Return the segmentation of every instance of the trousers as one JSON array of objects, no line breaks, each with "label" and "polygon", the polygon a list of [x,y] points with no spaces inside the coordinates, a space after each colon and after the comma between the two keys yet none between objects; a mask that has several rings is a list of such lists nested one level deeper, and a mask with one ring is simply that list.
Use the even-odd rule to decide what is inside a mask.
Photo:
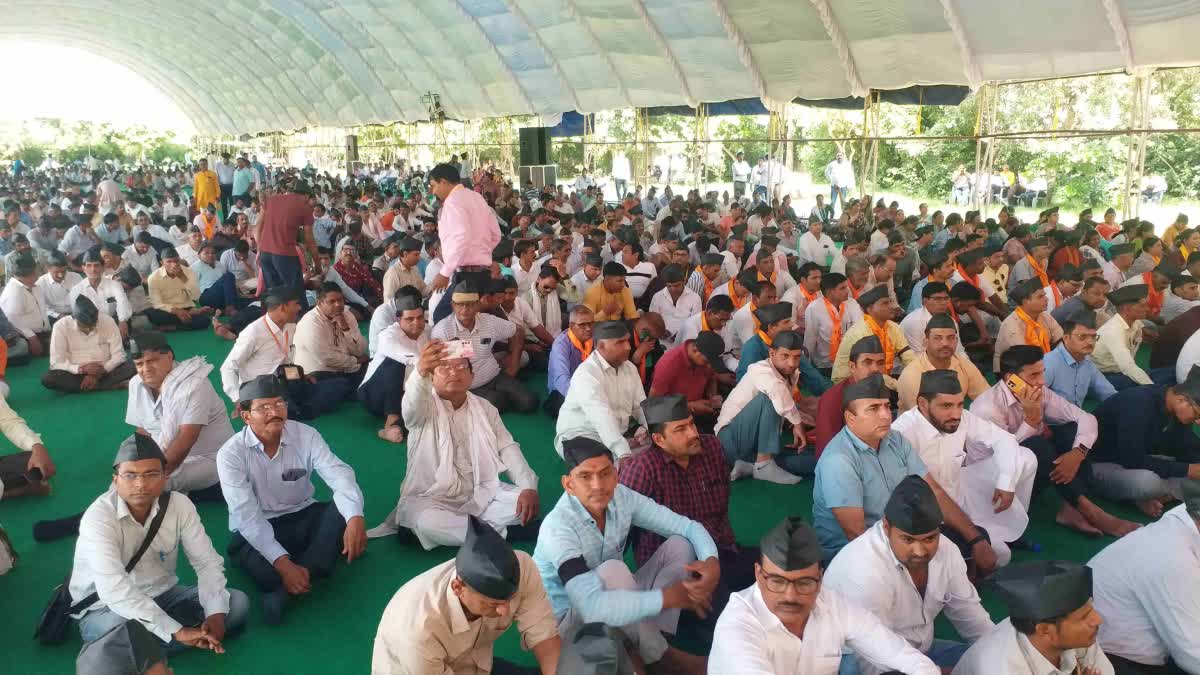
[{"label": "trousers", "polygon": [[[177,585],[153,599],[155,603],[172,618],[187,627],[198,627],[206,618],[204,608],[200,605],[198,587]],[[115,613],[106,606],[89,612],[79,619],[78,624],[82,640],[86,643],[95,641],[117,626],[125,623],[127,619]],[[236,589],[228,589],[229,597],[229,610],[225,618],[226,636],[238,632],[244,626],[249,608],[249,602],[245,593]],[[177,653],[187,650],[186,646],[172,639],[167,645],[168,653]]]},{"label": "trousers", "polygon": [[258,260],[265,290],[280,287],[290,288],[299,294],[302,309],[307,309],[307,299],[304,289],[303,271],[300,258],[296,256],[282,255],[260,251]]},{"label": "trousers", "polygon": [[167,486],[168,490],[184,493],[188,493],[217,485],[219,481],[218,472],[216,464],[216,454],[196,456],[190,454],[183,462],[171,472]]},{"label": "trousers", "polygon": [[[468,519],[465,514],[442,508],[430,507],[415,514],[413,531],[426,551],[439,546],[462,546],[467,532]],[[522,489],[513,485],[502,483],[493,499],[478,517],[487,523],[503,537],[507,536],[507,527],[520,524],[521,520],[516,508],[518,499]]]},{"label": "trousers", "polygon": [[1048,438],[1039,436],[1030,437],[1022,441],[1022,446],[1031,451],[1037,458],[1037,474],[1033,494],[1037,495],[1047,487],[1052,487],[1064,501],[1073,506],[1077,505],[1081,497],[1087,496],[1092,482],[1092,464],[1085,461],[1080,466],[1073,481],[1066,484],[1056,484],[1050,478],[1050,474],[1055,467],[1053,462],[1059,456],[1074,449],[1074,440],[1078,425],[1073,422],[1065,424],[1048,426],[1052,436]]},{"label": "trousers", "polygon": [[807,450],[802,452],[784,451],[781,434],[783,420],[766,394],[759,393],[717,434],[725,450],[726,458],[731,465],[737,460],[754,463],[758,454],[772,455],[776,463],[793,474],[805,476],[814,476],[817,461],[814,452]]},{"label": "trousers", "polygon": [[206,314],[195,314],[186,322],[181,320],[175,315],[167,311],[150,307],[143,312],[152,325],[159,326],[173,327],[184,330],[202,330],[208,328],[211,324],[211,316]]},{"label": "trousers", "polygon": [[[46,388],[67,393],[82,393],[81,385],[85,375],[73,373],[63,370],[50,370],[42,376],[42,383]],[[126,382],[137,372],[132,361],[126,361],[99,378],[93,391],[101,391],[114,389]]]},{"label": "trousers", "polygon": [[210,286],[201,293],[199,300],[199,304],[204,307],[211,307],[215,309],[224,309],[228,307],[236,307],[240,302],[237,291],[236,281],[232,273],[227,272],[221,276],[217,282]]},{"label": "trousers", "polygon": [[538,405],[538,397],[519,381],[505,373],[501,372],[492,381],[471,390],[471,393],[481,397],[493,404],[501,413],[510,412],[528,413],[534,411]]},{"label": "trousers", "polygon": [[[342,537],[347,523],[333,502],[315,502],[299,511],[269,519],[276,540],[287,551],[293,562],[308,569],[311,577],[328,577],[343,547]],[[282,581],[272,562],[267,560],[236,531],[232,537],[227,549],[230,560],[243,569],[254,581],[259,590],[265,593],[276,591],[282,586]]]},{"label": "trousers", "polygon": [[[596,567],[595,571],[606,590],[648,591],[664,588],[681,580],[688,574],[684,567],[697,559],[689,540],[679,536],[672,536],[666,540],[652,556],[635,572],[631,572],[622,560],[606,560]],[[655,617],[625,626],[616,627],[635,648],[646,664],[659,662],[669,646],[662,633],[674,634],[678,626],[680,609],[665,610]],[[571,636],[583,622],[573,609],[566,612],[558,626],[560,636]]]},{"label": "trousers", "polygon": [[364,381],[357,391],[358,398],[372,415],[379,417],[401,414],[401,404],[403,396],[406,370],[404,365],[390,358],[385,358],[369,379]]}]

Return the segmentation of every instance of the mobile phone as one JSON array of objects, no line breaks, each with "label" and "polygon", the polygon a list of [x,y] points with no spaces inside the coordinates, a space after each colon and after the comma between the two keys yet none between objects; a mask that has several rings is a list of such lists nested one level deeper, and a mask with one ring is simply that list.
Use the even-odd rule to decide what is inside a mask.
[{"label": "mobile phone", "polygon": [[1014,374],[1009,374],[1005,380],[1006,384],[1015,395],[1021,396],[1028,390],[1029,386],[1027,383],[1018,376]]}]

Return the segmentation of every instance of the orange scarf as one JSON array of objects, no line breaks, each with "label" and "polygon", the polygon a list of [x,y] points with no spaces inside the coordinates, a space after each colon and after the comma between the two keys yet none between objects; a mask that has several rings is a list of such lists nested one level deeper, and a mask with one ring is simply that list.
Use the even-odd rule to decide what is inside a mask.
[{"label": "orange scarf", "polygon": [[697,267],[694,272],[699,275],[703,279],[704,283],[703,295],[702,299],[705,306],[706,306],[709,298],[714,288],[713,284],[703,272],[701,267]]},{"label": "orange scarf", "polygon": [[1078,248],[1070,247],[1063,247],[1066,254],[1068,263],[1078,267],[1082,267],[1082,256],[1080,251]]},{"label": "orange scarf", "polygon": [[[646,357],[643,357],[637,365],[641,380],[644,384],[646,381]],[[631,337],[634,351],[640,344],[640,340],[636,331],[631,331]],[[632,350],[631,352],[631,360],[632,358]]]},{"label": "orange scarf", "polygon": [[1050,287],[1055,299],[1055,307],[1061,307],[1063,302],[1063,296],[1060,289],[1057,285],[1057,282],[1053,282]]},{"label": "orange scarf", "polygon": [[727,288],[728,294],[734,305],[735,311],[741,308],[747,300],[738,298],[738,297],[734,291],[734,281],[730,280],[727,284]]},{"label": "orange scarf", "polygon": [[851,297],[857,301],[862,291],[862,290],[857,288],[852,284],[848,282],[847,285],[851,295]]},{"label": "orange scarf", "polygon": [[205,239],[207,240],[211,239],[214,233],[217,220],[216,216],[214,215],[210,218],[206,211],[201,214],[204,225],[204,229]]},{"label": "orange scarf", "polygon": [[1050,281],[1046,271],[1032,256],[1027,254],[1026,258],[1031,268],[1041,281],[1044,288],[1050,285]]},{"label": "orange scarf", "polygon": [[957,265],[956,268],[962,278],[972,285],[981,290],[979,276],[977,275],[973,276],[968,274],[961,265]]},{"label": "orange scarf", "polygon": [[[778,270],[773,271],[769,281],[774,285],[777,285],[776,280],[777,280]],[[760,282],[767,281],[769,280],[760,273],[759,271],[757,278]]]},{"label": "orange scarf", "polygon": [[816,300],[818,293],[812,293],[808,292],[806,288],[802,285],[798,285],[797,287],[803,295],[806,300],[806,304],[814,302]]},{"label": "orange scarf", "polygon": [[582,353],[581,361],[586,361],[592,352],[593,346],[593,341],[589,340],[585,343],[581,343],[575,335],[568,328],[568,337],[573,346]]},{"label": "orange scarf", "polygon": [[1152,315],[1157,315],[1161,312],[1164,301],[1164,294],[1160,291],[1156,290],[1152,283],[1153,279],[1153,271],[1142,273],[1142,277],[1148,290],[1148,299],[1149,313]]},{"label": "orange scarf", "polygon": [[761,328],[761,324],[756,315],[756,312],[758,308],[752,300],[749,307],[749,313],[754,325],[756,331],[759,331]]},{"label": "orange scarf", "polygon": [[701,319],[701,332],[711,331],[710,330],[707,320],[706,312],[701,311],[700,315]]},{"label": "orange scarf", "polygon": [[830,348],[829,357],[831,362],[834,359],[839,349],[842,337],[842,321],[845,311],[845,304],[839,310],[835,310],[832,304],[826,298],[822,298],[833,325],[830,342]]},{"label": "orange scarf", "polygon": [[957,325],[959,322],[959,316],[951,301],[949,305],[949,312],[956,325],[956,331],[957,329]]},{"label": "orange scarf", "polygon": [[756,333],[767,347],[772,347],[772,341],[770,337],[765,333],[761,330],[757,330]]},{"label": "orange scarf", "polygon": [[864,317],[868,327],[876,337],[878,337],[883,347],[885,358],[885,365],[884,374],[891,374],[894,363],[895,354],[895,350],[885,325],[881,327],[870,315],[865,315]]},{"label": "orange scarf", "polygon": [[1018,307],[1014,313],[1025,323],[1025,344],[1040,347],[1044,353],[1050,352],[1050,337],[1049,332],[1040,322],[1033,319],[1021,308]]}]

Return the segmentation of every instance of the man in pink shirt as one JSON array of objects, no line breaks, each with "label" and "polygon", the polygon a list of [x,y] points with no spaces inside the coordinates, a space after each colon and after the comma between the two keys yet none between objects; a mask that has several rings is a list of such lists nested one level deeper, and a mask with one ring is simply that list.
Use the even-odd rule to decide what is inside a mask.
[{"label": "man in pink shirt", "polygon": [[[431,169],[428,175],[432,191],[442,203],[438,218],[438,232],[442,250],[443,266],[431,283],[432,292],[441,291],[464,280],[472,282],[476,288],[486,288],[491,275],[492,252],[502,237],[494,212],[481,195],[461,185],[458,169],[452,164],[442,163]],[[451,313],[451,293],[444,293],[433,313],[434,324]]]}]

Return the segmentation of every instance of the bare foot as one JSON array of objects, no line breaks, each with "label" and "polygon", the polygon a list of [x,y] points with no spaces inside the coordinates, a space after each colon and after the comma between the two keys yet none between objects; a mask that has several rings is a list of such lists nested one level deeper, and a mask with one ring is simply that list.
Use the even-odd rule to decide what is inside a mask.
[{"label": "bare foot", "polygon": [[1163,502],[1159,499],[1148,499],[1135,502],[1137,506],[1143,513],[1152,518],[1158,518],[1162,515],[1164,508]]},{"label": "bare foot", "polygon": [[233,332],[233,331],[219,321],[217,317],[219,314],[219,310],[216,317],[215,315],[211,322],[214,334],[228,341],[235,341],[237,336]]},{"label": "bare foot", "polygon": [[1098,536],[1103,533],[1093,525],[1077,510],[1074,507],[1064,504],[1058,513],[1055,518],[1056,523],[1063,526],[1091,536]]},{"label": "bare foot", "polygon": [[400,426],[394,425],[379,430],[377,435],[380,438],[389,442],[398,444],[404,441],[404,433]]},{"label": "bare foot", "polygon": [[1141,526],[1137,523],[1129,521],[1113,516],[1085,498],[1081,498],[1078,512],[1091,524],[1097,528],[1105,535],[1117,537],[1121,537],[1134,531]]}]

